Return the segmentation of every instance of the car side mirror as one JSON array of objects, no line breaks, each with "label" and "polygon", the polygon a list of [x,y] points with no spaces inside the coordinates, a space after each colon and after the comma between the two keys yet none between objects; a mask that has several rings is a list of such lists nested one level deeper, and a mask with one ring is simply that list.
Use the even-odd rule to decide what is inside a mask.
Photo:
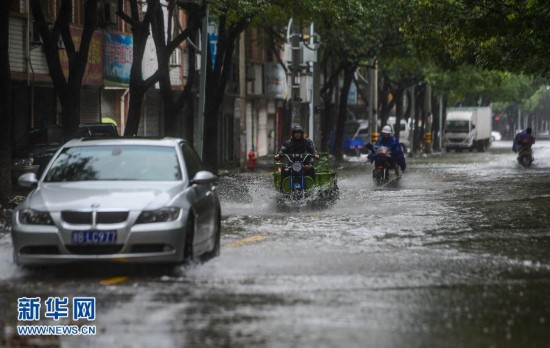
[{"label": "car side mirror", "polygon": [[18,184],[23,187],[30,188],[34,188],[37,186],[38,180],[36,174],[33,172],[29,173],[26,173],[22,175],[18,178]]},{"label": "car side mirror", "polygon": [[191,179],[190,183],[193,184],[201,185],[208,184],[212,184],[216,183],[218,178],[212,173],[208,171],[200,171],[198,172],[197,172],[193,179]]}]

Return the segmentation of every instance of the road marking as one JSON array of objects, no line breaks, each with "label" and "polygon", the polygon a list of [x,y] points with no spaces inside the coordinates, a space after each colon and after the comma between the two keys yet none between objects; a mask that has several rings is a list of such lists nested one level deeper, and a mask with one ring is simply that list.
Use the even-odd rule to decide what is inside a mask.
[{"label": "road marking", "polygon": [[259,234],[253,236],[238,240],[230,242],[224,245],[224,246],[229,247],[237,247],[242,246],[247,244],[251,244],[257,242],[267,239],[266,235]]},{"label": "road marking", "polygon": [[102,280],[100,282],[101,285],[113,285],[122,283],[128,280],[128,277],[126,276],[121,276],[117,277],[113,277]]}]

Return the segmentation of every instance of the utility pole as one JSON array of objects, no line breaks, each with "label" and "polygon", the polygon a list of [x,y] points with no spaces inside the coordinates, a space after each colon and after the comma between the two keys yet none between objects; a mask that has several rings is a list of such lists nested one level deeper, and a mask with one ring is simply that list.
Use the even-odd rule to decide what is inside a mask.
[{"label": "utility pole", "polygon": [[424,123],[425,127],[424,128],[424,145],[425,153],[432,153],[432,124],[433,118],[431,98],[432,98],[432,90],[430,85],[426,84],[425,88],[424,101],[425,122]]},{"label": "utility pole", "polygon": [[291,18],[290,26],[291,36],[290,34],[291,50],[292,54],[291,59],[291,107],[292,114],[291,119],[291,124],[293,125],[301,121],[301,105],[300,90],[301,86],[300,81],[300,67],[301,49],[300,45],[301,37],[298,26]]},{"label": "utility pole", "polygon": [[203,159],[204,120],[205,114],[206,90],[208,55],[208,8],[205,4],[205,15],[203,19],[201,33],[201,64],[200,79],[199,108],[198,117],[197,134],[195,138],[195,148],[201,159]]},{"label": "utility pole", "polygon": [[377,62],[375,57],[373,61],[372,67],[369,68],[370,90],[369,97],[369,107],[368,112],[369,122],[369,126],[371,137],[371,143],[375,143],[378,139],[378,130],[377,113],[378,101],[377,66]]},{"label": "utility pole", "polygon": [[240,128],[240,167],[243,172],[247,170],[247,146],[248,148],[247,139],[247,104],[246,81],[246,56],[245,33],[244,31],[240,34],[239,45],[239,82]]},{"label": "utility pole", "polygon": [[412,125],[413,123],[413,126],[410,133],[411,133],[411,143],[410,141],[411,147],[411,154],[413,155],[416,153],[417,149],[416,139],[416,135],[418,131],[418,124],[416,114],[416,106],[415,87],[414,85],[410,87],[410,93],[411,97],[410,101],[411,105],[411,116],[410,116],[413,120]]},{"label": "utility pole", "polygon": [[[313,140],[315,139],[314,122],[314,108],[317,103],[317,99],[318,93],[315,93],[316,87],[318,91],[318,84],[316,80],[318,76],[316,73],[316,62],[307,62],[311,68],[311,78],[307,79],[310,81],[310,87],[309,91],[310,95],[309,102],[310,100],[309,107],[309,116],[308,133],[308,137]],[[310,28],[310,36],[309,41],[310,47],[314,47],[314,23],[311,23]]]},{"label": "utility pole", "polygon": [[443,95],[440,95],[439,100],[439,131],[438,140],[439,148],[438,146],[439,151],[443,151],[442,143],[443,139]]}]

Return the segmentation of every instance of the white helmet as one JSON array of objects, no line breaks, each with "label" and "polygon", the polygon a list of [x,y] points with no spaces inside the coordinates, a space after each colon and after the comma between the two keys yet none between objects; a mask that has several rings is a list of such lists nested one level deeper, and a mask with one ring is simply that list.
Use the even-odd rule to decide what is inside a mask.
[{"label": "white helmet", "polygon": [[390,134],[391,133],[391,129],[389,125],[387,125],[383,127],[381,133],[386,133]]}]

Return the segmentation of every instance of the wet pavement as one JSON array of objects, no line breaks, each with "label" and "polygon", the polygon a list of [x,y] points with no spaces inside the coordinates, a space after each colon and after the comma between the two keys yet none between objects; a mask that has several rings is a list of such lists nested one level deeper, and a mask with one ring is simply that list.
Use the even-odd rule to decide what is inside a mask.
[{"label": "wet pavement", "polygon": [[[123,347],[548,347],[550,338],[550,141],[535,144],[535,165],[526,170],[516,164],[510,142],[496,142],[487,153],[452,153],[409,159],[407,173],[398,183],[380,188],[373,185],[370,166],[357,159],[338,171],[340,199],[334,206],[318,209],[308,206],[288,211],[277,208],[270,174],[262,172],[224,177],[220,183],[223,217],[222,251],[219,257],[206,263],[173,269],[152,266],[82,265],[28,271],[19,269],[11,263],[11,242],[8,234],[0,232],[0,321],[4,334],[3,346],[25,343],[32,345],[74,347],[116,346]],[[17,299],[21,296],[46,298],[50,296],[95,296],[97,301],[97,335],[91,336],[16,337]],[[54,324],[52,319],[43,319],[40,324]]]}]

